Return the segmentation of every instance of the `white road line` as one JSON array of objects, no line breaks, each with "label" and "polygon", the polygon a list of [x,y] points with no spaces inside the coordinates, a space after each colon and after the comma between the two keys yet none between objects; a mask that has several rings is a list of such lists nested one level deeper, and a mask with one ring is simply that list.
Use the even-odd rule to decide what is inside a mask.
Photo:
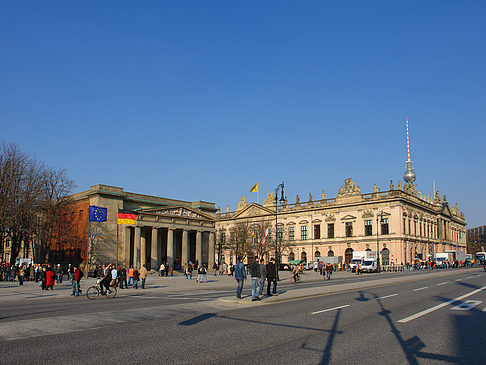
[{"label": "white road line", "polygon": [[342,305],[344,306],[340,306],[336,307],[323,310],[319,311],[318,311],[311,313],[312,315],[321,313],[330,311],[343,308],[351,306],[349,305]]},{"label": "white road line", "polygon": [[469,279],[473,278],[473,276],[469,276],[469,277],[466,278]]},{"label": "white road line", "polygon": [[422,288],[418,288],[413,290],[414,292],[417,291],[423,290],[429,288],[427,287],[420,287]]},{"label": "white road line", "polygon": [[385,296],[377,298],[375,299],[378,300],[389,298],[392,297],[399,295],[400,294],[393,294]]},{"label": "white road line", "polygon": [[447,284],[447,282],[443,282],[438,284],[436,284],[440,286],[443,285]]},{"label": "white road line", "polygon": [[461,278],[459,279],[455,279],[455,281],[462,281],[464,279]]},{"label": "white road line", "polygon": [[440,309],[448,305],[456,302],[475,294],[478,293],[483,290],[486,289],[486,286],[484,286],[471,292],[463,295],[456,298],[440,304],[420,312],[413,315],[397,321],[397,322],[402,323],[406,323],[427,314],[439,309]]}]

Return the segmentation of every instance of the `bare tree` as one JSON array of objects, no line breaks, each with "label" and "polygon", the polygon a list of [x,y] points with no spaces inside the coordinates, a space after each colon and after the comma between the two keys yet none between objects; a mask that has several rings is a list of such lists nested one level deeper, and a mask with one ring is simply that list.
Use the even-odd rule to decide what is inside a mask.
[{"label": "bare tree", "polygon": [[230,236],[226,243],[226,247],[231,253],[237,257],[245,258],[252,252],[250,228],[250,224],[246,221],[236,222],[229,230]]}]

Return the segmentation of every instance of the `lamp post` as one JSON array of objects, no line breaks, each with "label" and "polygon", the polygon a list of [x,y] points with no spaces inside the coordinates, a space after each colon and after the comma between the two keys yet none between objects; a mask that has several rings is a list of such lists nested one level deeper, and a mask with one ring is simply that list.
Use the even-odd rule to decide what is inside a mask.
[{"label": "lamp post", "polygon": [[[278,201],[282,206],[285,202],[284,195],[284,181],[275,188],[275,223],[276,221],[275,230],[275,250],[276,268],[277,280],[279,279],[278,274],[280,262],[280,260],[278,252],[278,228],[277,224],[278,220]],[[279,201],[278,196],[278,195],[280,189],[281,197]]]},{"label": "lamp post", "polygon": [[383,223],[383,218],[384,212],[382,211],[380,212],[378,212],[376,217],[377,225],[377,273],[380,273],[380,262],[379,243],[379,223]]}]

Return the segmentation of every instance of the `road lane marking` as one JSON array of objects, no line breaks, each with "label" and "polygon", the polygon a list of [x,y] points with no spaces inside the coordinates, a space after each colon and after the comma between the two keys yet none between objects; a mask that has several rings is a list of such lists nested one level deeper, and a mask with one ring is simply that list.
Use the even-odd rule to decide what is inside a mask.
[{"label": "road lane marking", "polygon": [[466,278],[469,279],[473,278],[473,276],[469,276],[469,277]]},{"label": "road lane marking", "polygon": [[455,281],[462,281],[464,279],[461,278],[459,279],[455,279]]},{"label": "road lane marking", "polygon": [[486,289],[486,286],[484,286],[471,292],[463,295],[451,300],[445,302],[415,314],[397,321],[397,322],[402,323],[406,323],[413,320],[432,312],[442,308],[448,305],[459,301],[470,296],[480,292],[485,289]]},{"label": "road lane marking", "polygon": [[319,311],[318,311],[311,313],[312,315],[321,313],[330,311],[339,309],[351,306],[349,305],[342,305],[344,306],[340,306],[336,307],[323,310]]},{"label": "road lane marking", "polygon": [[422,288],[418,288],[413,290],[414,292],[417,291],[423,290],[429,288],[427,287],[420,287]]},{"label": "road lane marking", "polygon": [[469,300],[459,304],[452,308],[450,309],[454,310],[467,311],[472,309],[482,303],[482,301],[473,300]]},{"label": "road lane marking", "polygon": [[447,284],[447,282],[443,282],[436,285],[438,285],[439,286]]},{"label": "road lane marking", "polygon": [[385,296],[377,298],[375,299],[378,300],[389,298],[392,297],[399,295],[397,294],[393,294]]}]

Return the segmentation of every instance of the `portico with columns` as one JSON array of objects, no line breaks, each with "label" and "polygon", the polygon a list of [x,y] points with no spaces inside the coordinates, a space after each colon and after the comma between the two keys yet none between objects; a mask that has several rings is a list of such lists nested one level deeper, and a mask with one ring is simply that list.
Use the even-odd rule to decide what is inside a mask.
[{"label": "portico with columns", "polygon": [[139,211],[136,225],[124,226],[123,241],[125,264],[140,267],[145,264],[148,269],[158,270],[161,263],[168,263],[176,269],[183,269],[185,264],[189,262],[202,264],[206,264],[211,270],[215,261],[215,220],[210,215],[182,206],[170,208],[159,208],[143,209]]}]

